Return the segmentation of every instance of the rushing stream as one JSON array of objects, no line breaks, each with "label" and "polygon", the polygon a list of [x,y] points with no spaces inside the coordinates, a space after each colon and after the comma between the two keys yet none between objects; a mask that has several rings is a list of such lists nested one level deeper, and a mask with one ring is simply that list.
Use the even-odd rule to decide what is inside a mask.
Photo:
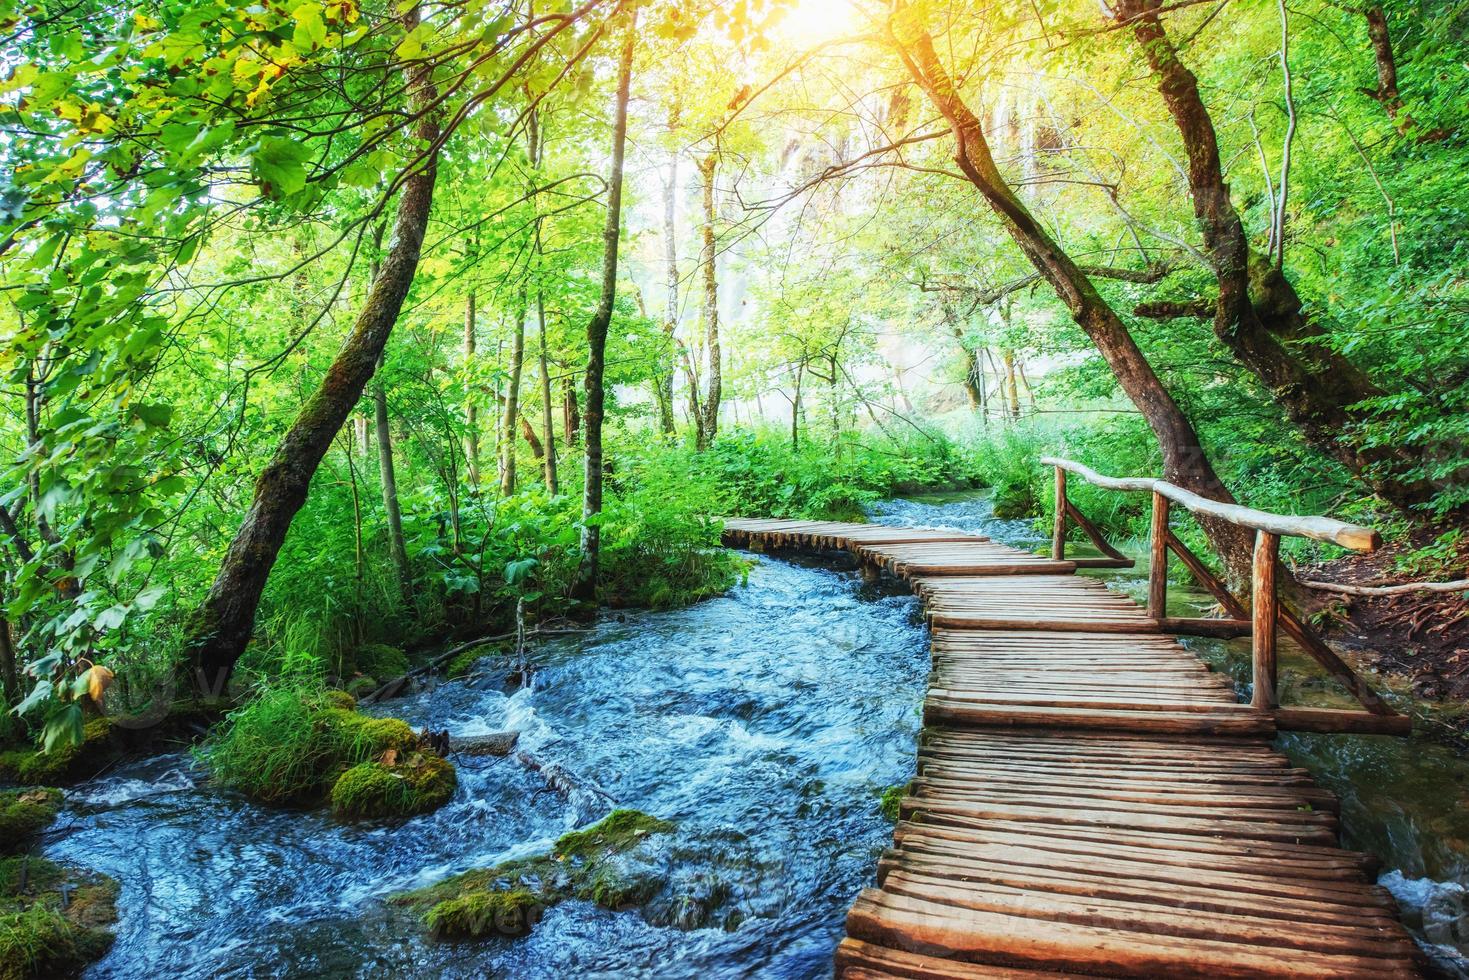
[{"label": "rushing stream", "polygon": [[[536,648],[534,683],[516,688],[490,668],[466,681],[434,685],[385,706],[394,716],[461,735],[519,729],[521,751],[574,775],[585,788],[570,795],[549,788],[544,774],[511,759],[462,759],[455,800],[435,813],[396,824],[337,822],[327,814],[267,809],[211,787],[187,754],[137,762],[74,790],[44,853],[106,872],[122,882],[116,945],[89,977],[442,977],[802,977],[827,975],[847,909],[892,833],[877,809],[880,791],[910,777],[927,665],[925,636],[911,597],[862,585],[856,574],[762,557],[743,588],[680,612],[611,614],[593,630]],[[1447,970],[1467,977],[1462,896],[1469,879],[1469,812],[1462,806],[1469,766],[1446,750],[1418,741],[1330,736],[1285,739],[1285,748],[1342,797],[1349,843],[1378,853],[1411,925],[1438,949]],[[614,914],[574,900],[554,906],[528,939],[468,944],[435,944],[384,898],[458,871],[544,851],[561,832],[604,816],[612,802],[676,821],[679,831],[659,847],[684,904]],[[876,521],[969,529],[1026,548],[1045,542],[1028,522],[998,521],[984,498],[968,495],[889,502],[873,509]],[[1196,649],[1223,669],[1238,670],[1239,645],[1201,641]],[[1116,587],[1136,591],[1138,572],[1113,576]],[[1180,589],[1174,602],[1201,601]]]}]

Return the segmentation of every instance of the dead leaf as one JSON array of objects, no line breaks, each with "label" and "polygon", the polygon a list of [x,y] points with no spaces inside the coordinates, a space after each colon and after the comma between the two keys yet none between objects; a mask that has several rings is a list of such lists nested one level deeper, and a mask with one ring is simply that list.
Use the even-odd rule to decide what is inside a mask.
[{"label": "dead leaf", "polygon": [[114,673],[108,668],[98,665],[93,665],[88,672],[88,694],[94,702],[100,704],[105,693],[115,677]]}]

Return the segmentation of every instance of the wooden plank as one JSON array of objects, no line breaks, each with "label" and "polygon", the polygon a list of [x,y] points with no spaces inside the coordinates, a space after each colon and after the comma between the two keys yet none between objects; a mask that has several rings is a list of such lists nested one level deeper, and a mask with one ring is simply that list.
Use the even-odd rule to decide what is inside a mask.
[{"label": "wooden plank", "polygon": [[1189,978],[1304,977],[1335,978],[1346,976],[1416,977],[1409,963],[1390,958],[1303,950],[1287,958],[1276,948],[1240,940],[1208,940],[1154,935],[1085,924],[1037,920],[1023,915],[952,909],[943,905],[869,889],[861,893],[847,919],[847,934],[874,943],[967,961],[987,961],[1114,976]]},{"label": "wooden plank", "polygon": [[[784,546],[849,549],[867,563],[908,579],[924,603],[931,628],[932,666],[916,775],[901,801],[893,848],[878,863],[879,889],[865,890],[853,906],[835,963],[837,975],[862,980],[1100,975],[1188,977],[1415,975],[1415,953],[1386,891],[1370,882],[1374,859],[1336,847],[1338,803],[1268,743],[1277,726],[1398,730],[1406,722],[1371,714],[1300,709],[1257,710],[1237,703],[1232,684],[1161,631],[1170,628],[1239,632],[1237,621],[1175,621],[1159,613],[1167,596],[1154,586],[1151,617],[1132,600],[1047,559],[965,535],[940,541],[903,528],[887,539],[870,527],[832,522],[729,523],[728,540]],[[1174,548],[1164,506],[1163,534],[1154,534],[1154,550]]]},{"label": "wooden plank", "polygon": [[1383,715],[1360,711],[1319,708],[1282,707],[1273,712],[1278,730],[1329,733],[1380,734],[1384,735],[1405,736],[1412,734],[1413,717],[1405,715]]}]

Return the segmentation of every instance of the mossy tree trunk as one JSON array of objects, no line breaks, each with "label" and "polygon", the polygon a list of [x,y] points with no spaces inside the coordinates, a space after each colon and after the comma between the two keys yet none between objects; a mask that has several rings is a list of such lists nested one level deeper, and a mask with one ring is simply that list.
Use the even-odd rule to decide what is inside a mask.
[{"label": "mossy tree trunk", "polygon": [[1371,412],[1355,406],[1385,394],[1368,376],[1332,347],[1326,329],[1304,312],[1302,301],[1280,265],[1286,243],[1278,240],[1276,262],[1253,249],[1224,177],[1215,129],[1193,73],[1181,60],[1158,15],[1158,0],[1122,0],[1116,11],[1119,22],[1130,25],[1157,80],[1157,86],[1183,140],[1188,158],[1188,177],[1195,214],[1219,289],[1212,316],[1214,333],[1227,349],[1266,386],[1273,398],[1313,445],[1367,480],[1381,497],[1405,509],[1426,502],[1434,493],[1433,485],[1410,474],[1421,463],[1415,454],[1398,447],[1362,448],[1350,433],[1370,421]]},{"label": "mossy tree trunk", "polygon": [[[292,424],[258,478],[252,500],[205,599],[192,618],[186,644],[198,689],[207,695],[221,692],[250,639],[263,589],[296,513],[302,508],[316,469],[374,374],[416,273],[430,211],[437,170],[438,122],[430,108],[435,95],[427,62],[412,69],[408,83],[410,109],[417,115],[411,131],[422,151],[400,191],[391,243],[354,327],[319,385]],[[404,16],[410,29],[419,22],[416,6]]]}]

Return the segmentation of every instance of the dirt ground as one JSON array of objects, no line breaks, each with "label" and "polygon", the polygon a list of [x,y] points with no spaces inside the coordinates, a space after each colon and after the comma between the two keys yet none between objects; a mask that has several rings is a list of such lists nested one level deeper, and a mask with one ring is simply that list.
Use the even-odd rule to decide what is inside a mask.
[{"label": "dirt ground", "polygon": [[[1469,700],[1469,592],[1416,592],[1387,596],[1353,596],[1322,590],[1309,590],[1314,623],[1332,640],[1371,658],[1381,671],[1411,678],[1414,692],[1423,699]],[[1354,585],[1386,585],[1425,580],[1423,576],[1402,573],[1396,559],[1432,538],[1426,532],[1422,540],[1397,541],[1372,554],[1352,555],[1335,561],[1294,569],[1299,580]],[[1432,581],[1447,581],[1469,577],[1469,546],[1456,559],[1433,573]]]}]

